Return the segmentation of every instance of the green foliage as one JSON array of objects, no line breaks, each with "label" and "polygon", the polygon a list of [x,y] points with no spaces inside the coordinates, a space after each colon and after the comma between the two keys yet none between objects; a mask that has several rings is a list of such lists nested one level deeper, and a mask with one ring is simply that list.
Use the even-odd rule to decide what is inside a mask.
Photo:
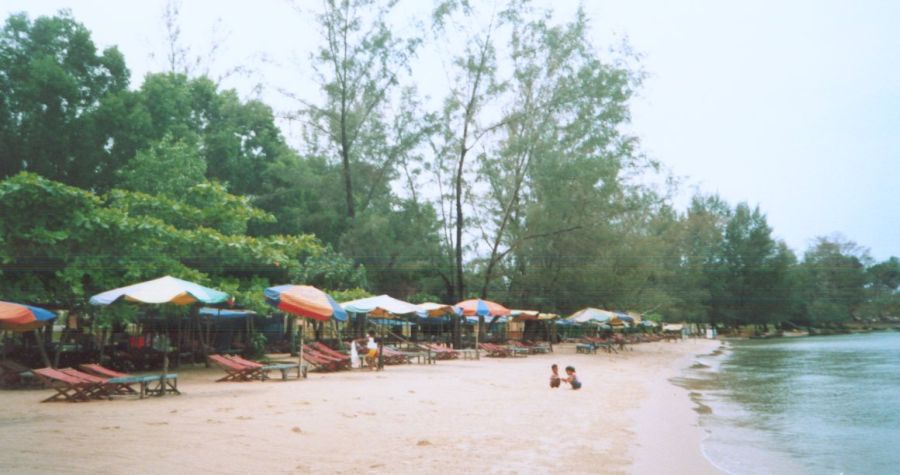
[{"label": "green foliage", "polygon": [[[0,266],[0,284],[6,298],[28,302],[43,302],[73,308],[84,308],[87,297],[103,290],[169,274],[225,290],[242,298],[241,303],[256,310],[266,309],[261,290],[272,284],[303,282],[338,289],[365,285],[365,271],[334,252],[311,235],[252,237],[241,234],[227,234],[205,226],[207,216],[228,211],[211,209],[222,204],[247,203],[237,197],[215,195],[224,200],[208,200],[208,208],[196,208],[171,198],[114,190],[106,198],[28,173],[23,173],[0,182],[0,210],[5,218],[0,224],[1,255],[8,256]],[[169,205],[174,210],[187,210],[181,217],[169,210]],[[247,215],[255,215],[259,211],[250,209]]]},{"label": "green foliage", "polygon": [[251,354],[248,356],[253,359],[258,359],[265,356],[266,350],[267,340],[264,334],[257,332],[253,332],[250,336],[250,348]]},{"label": "green foliage", "polygon": [[[397,36],[390,22],[397,13],[393,0],[328,0],[318,15],[322,37],[310,66],[320,87],[318,100],[303,100],[298,116],[306,119],[300,153],[286,145],[268,105],[219,88],[212,79],[171,73],[147,75],[138,89],[129,91],[126,63],[115,47],[99,52],[86,28],[64,11],[53,17],[9,16],[0,33],[0,293],[6,299],[58,305],[85,313],[87,297],[99,291],[169,274],[226,290],[244,307],[266,313],[262,289],[274,284],[301,283],[328,289],[339,302],[382,292],[414,301],[451,301],[481,295],[516,307],[568,313],[586,305],[643,312],[649,317],[733,325],[774,323],[825,324],[900,315],[900,262],[894,257],[876,265],[862,248],[840,238],[820,238],[799,261],[792,250],[774,238],[763,212],[744,203],[733,206],[716,196],[697,195],[682,213],[670,203],[676,183],[641,153],[639,141],[628,133],[631,99],[644,77],[626,43],[609,53],[593,44],[588,18],[581,9],[568,21],[525,0],[509,0],[488,9],[473,1],[438,1],[431,17],[434,45],[444,57],[449,86],[438,110],[430,110],[413,85],[410,67],[425,38]],[[102,326],[136,317],[134,306],[89,310]],[[167,315],[186,311],[172,307],[158,310]]]},{"label": "green foliage", "polygon": [[24,170],[85,188],[108,186],[114,179],[115,170],[121,163],[108,149],[112,128],[108,127],[108,118],[115,113],[115,97],[127,89],[129,72],[119,51],[112,47],[99,53],[87,29],[72,18],[70,12],[64,11],[52,17],[40,17],[32,21],[24,14],[11,15],[0,30],[0,179]]},{"label": "green foliage", "polygon": [[148,194],[178,197],[191,187],[204,181],[207,163],[200,155],[197,147],[182,140],[176,140],[172,135],[168,134],[158,142],[153,144],[147,149],[138,151],[134,158],[120,171],[121,186],[127,189]]}]

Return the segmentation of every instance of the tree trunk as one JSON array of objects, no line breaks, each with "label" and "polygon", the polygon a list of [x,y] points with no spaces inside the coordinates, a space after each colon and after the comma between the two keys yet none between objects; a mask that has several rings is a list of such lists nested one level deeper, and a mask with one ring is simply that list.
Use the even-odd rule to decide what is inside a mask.
[{"label": "tree trunk", "polygon": [[47,367],[51,367],[51,363],[47,354],[43,334],[39,335],[39,330],[33,330],[32,332],[44,365]]}]

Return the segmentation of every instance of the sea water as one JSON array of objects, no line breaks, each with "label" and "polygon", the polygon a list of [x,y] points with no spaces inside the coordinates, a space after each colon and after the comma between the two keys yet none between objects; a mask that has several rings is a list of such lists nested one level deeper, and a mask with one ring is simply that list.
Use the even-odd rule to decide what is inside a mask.
[{"label": "sea water", "polygon": [[703,444],[704,453],[714,465],[726,472],[738,474],[800,473],[823,474],[900,474],[900,332],[727,342],[721,352],[700,358],[684,380],[698,406],[702,426],[709,433]]}]

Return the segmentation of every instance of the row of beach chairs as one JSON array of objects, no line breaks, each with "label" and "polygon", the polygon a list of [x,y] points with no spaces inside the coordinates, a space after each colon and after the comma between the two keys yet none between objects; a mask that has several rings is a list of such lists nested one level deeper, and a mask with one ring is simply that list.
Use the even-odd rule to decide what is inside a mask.
[{"label": "row of beach chairs", "polygon": [[109,399],[114,396],[138,395],[142,399],[150,395],[175,394],[180,394],[177,385],[177,374],[153,375],[133,375],[122,373],[103,367],[98,364],[83,364],[77,369],[71,368],[55,369],[47,367],[32,370],[33,374],[48,387],[57,391],[53,395],[41,402],[59,401],[82,402],[97,399]]}]

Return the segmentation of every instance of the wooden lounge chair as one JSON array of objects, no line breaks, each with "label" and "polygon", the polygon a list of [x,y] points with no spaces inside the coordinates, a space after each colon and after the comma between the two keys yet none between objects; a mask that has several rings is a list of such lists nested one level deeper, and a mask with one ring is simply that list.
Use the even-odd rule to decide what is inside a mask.
[{"label": "wooden lounge chair", "polygon": [[208,360],[221,369],[227,374],[223,377],[215,381],[218,382],[244,382],[262,379],[262,372],[260,368],[256,366],[250,366],[238,363],[222,355],[215,354],[208,356]]},{"label": "wooden lounge chair", "polygon": [[94,375],[77,370],[73,368],[61,368],[59,371],[75,378],[88,382],[95,383],[101,388],[101,392],[106,396],[122,395],[139,394],[132,386],[133,383],[126,383],[110,382],[111,379]]},{"label": "wooden lounge chair", "polygon": [[488,357],[506,357],[511,356],[511,352],[506,348],[501,347],[493,344],[487,343],[480,343],[479,347],[486,352]]},{"label": "wooden lounge chair", "polygon": [[137,385],[138,389],[136,392],[142,400],[145,396],[153,395],[160,396],[166,394],[181,394],[178,389],[177,380],[177,374],[171,373],[164,375],[160,374],[142,375],[133,375],[116,371],[102,366],[98,364],[81,364],[78,368],[87,373],[107,379],[110,383],[117,384],[126,385],[133,390],[132,386]]},{"label": "wooden lounge chair", "polygon": [[459,357],[459,353],[456,350],[449,348],[433,344],[421,344],[420,347],[435,354],[435,358],[439,360],[453,359],[457,359]]},{"label": "wooden lounge chair", "polygon": [[308,348],[304,348],[303,357],[304,361],[312,364],[321,370],[330,371],[337,371],[350,368],[351,362],[349,357],[345,358],[332,356],[310,347]]},{"label": "wooden lounge chair", "polygon": [[0,360],[0,386],[6,387],[40,385],[41,381],[36,378],[32,370],[28,367],[11,360]]},{"label": "wooden lounge chair", "polygon": [[289,371],[296,369],[297,379],[304,378],[306,377],[306,365],[301,366],[300,364],[296,363],[265,364],[245,359],[237,355],[225,355],[225,357],[230,359],[236,363],[255,367],[259,369],[262,379],[272,379],[267,375],[272,371],[280,371],[283,380],[287,380]]},{"label": "wooden lounge chair", "polygon": [[345,360],[349,362],[351,358],[349,355],[336,350],[329,347],[323,343],[318,341],[308,344],[314,350],[324,354],[332,358],[343,361]]},{"label": "wooden lounge chair", "polygon": [[100,384],[74,377],[55,369],[47,367],[33,370],[36,377],[44,383],[47,387],[55,390],[56,394],[40,402],[60,401],[77,402],[82,402],[101,397],[103,390]]}]

